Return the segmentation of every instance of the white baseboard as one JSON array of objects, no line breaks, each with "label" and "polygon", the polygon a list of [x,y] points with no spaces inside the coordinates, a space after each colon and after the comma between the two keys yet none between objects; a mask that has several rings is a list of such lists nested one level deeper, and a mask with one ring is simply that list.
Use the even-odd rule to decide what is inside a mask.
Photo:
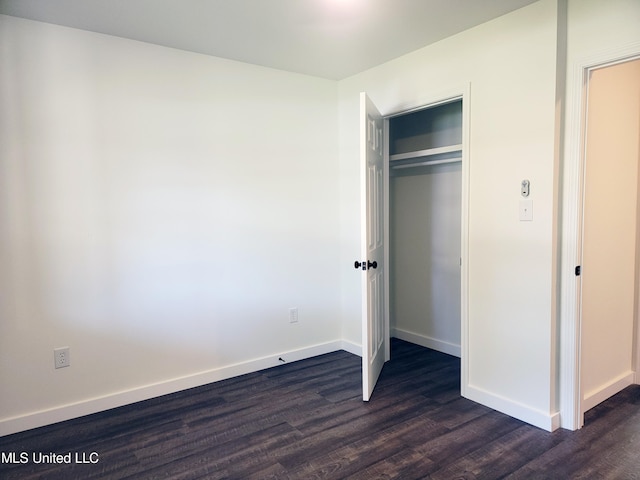
[{"label": "white baseboard", "polygon": [[473,386],[467,385],[465,391],[465,397],[483,405],[547,431],[553,431],[560,427],[560,418],[559,411],[553,414],[535,409]]},{"label": "white baseboard", "polygon": [[633,384],[635,375],[635,374],[632,370],[621,375],[609,382],[585,394],[582,403],[582,410],[585,412],[619,392],[625,388]]},{"label": "white baseboard", "polygon": [[391,328],[391,336],[403,340],[428,348],[460,358],[461,356],[461,346],[455,344],[436,339],[420,334],[396,328]]},{"label": "white baseboard", "polygon": [[362,357],[362,349],[361,345],[345,340],[342,340],[341,343],[342,350],[344,350],[355,355]]},{"label": "white baseboard", "polygon": [[279,358],[283,358],[288,363],[344,349],[358,355],[359,346],[342,340],[335,341],[286,352],[283,352],[249,361],[144,386],[49,409],[0,420],[0,436],[3,436],[91,414],[199,386],[276,366],[281,364]]}]

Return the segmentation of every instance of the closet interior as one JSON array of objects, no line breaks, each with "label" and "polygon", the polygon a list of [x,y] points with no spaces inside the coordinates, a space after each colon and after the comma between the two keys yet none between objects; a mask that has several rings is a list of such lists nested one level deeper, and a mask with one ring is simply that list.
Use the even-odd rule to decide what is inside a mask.
[{"label": "closet interior", "polygon": [[462,180],[462,99],[460,98],[388,118],[389,178],[389,258],[390,332],[392,336],[460,357],[461,307],[461,214]]}]

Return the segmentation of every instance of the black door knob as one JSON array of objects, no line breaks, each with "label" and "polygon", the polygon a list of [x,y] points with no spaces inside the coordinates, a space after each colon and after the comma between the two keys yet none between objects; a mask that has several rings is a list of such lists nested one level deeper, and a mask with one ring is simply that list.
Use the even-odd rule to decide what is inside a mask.
[{"label": "black door knob", "polygon": [[368,269],[372,268],[376,269],[377,267],[377,261],[372,261],[374,262],[368,261],[364,262],[355,261],[354,266],[357,269],[361,269],[366,271]]}]

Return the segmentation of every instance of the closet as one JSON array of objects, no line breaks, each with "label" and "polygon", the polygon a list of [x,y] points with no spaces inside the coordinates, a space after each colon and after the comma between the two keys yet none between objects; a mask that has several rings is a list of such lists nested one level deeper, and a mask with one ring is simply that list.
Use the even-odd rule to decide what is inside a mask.
[{"label": "closet", "polygon": [[389,282],[390,334],[395,337],[460,357],[461,315],[461,269],[462,128],[463,118],[462,99],[460,98],[388,118],[389,180]]}]

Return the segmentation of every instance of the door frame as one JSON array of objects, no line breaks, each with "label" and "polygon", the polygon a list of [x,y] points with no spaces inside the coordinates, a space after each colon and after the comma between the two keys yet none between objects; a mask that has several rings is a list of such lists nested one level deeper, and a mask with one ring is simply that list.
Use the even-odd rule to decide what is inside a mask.
[{"label": "door frame", "polygon": [[[470,117],[470,96],[471,86],[469,82],[446,89],[429,93],[411,102],[400,104],[381,112],[384,120],[384,194],[383,198],[384,224],[384,261],[387,268],[384,284],[385,310],[385,328],[388,337],[390,330],[390,318],[389,251],[390,222],[389,199],[390,177],[389,148],[389,122],[390,118],[446,103],[458,99],[462,99],[462,155],[461,178],[461,314],[461,382],[461,396],[466,396],[468,383],[469,361],[469,254],[469,225],[470,171],[469,159]],[[387,352],[388,359],[391,353]]]},{"label": "door frame", "polygon": [[[562,219],[560,246],[560,303],[559,307],[560,319],[558,331],[559,335],[559,392],[560,427],[572,430],[580,429],[583,424],[581,385],[581,277],[575,275],[575,267],[581,265],[582,257],[582,245],[586,143],[587,94],[589,75],[594,70],[640,58],[640,42],[622,48],[611,50],[580,59],[574,64],[570,74],[568,86],[572,93],[566,97],[566,142],[564,151],[562,193]],[[635,382],[639,383],[640,355],[640,332],[636,310],[635,366]]]}]

